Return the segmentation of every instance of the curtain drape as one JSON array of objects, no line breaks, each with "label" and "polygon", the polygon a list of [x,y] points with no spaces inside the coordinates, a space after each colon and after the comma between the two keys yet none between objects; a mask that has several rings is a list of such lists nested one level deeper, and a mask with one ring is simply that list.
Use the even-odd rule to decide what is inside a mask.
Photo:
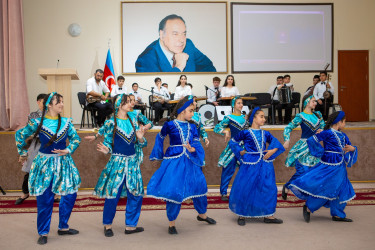
[{"label": "curtain drape", "polygon": [[24,44],[23,17],[22,4],[22,0],[0,0],[1,5],[0,6],[0,130],[16,130],[26,125],[28,115],[30,110],[27,92],[25,67]]}]

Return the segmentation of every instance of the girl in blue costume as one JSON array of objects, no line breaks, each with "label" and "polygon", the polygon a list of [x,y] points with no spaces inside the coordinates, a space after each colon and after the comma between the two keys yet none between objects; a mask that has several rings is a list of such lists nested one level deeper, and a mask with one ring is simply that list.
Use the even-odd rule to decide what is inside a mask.
[{"label": "girl in blue costume", "polygon": [[[214,132],[218,134],[225,135],[224,141],[227,142],[245,128],[246,122],[245,115],[241,114],[241,111],[243,107],[243,102],[241,98],[237,96],[231,100],[231,105],[234,110],[234,112],[230,115],[225,116],[223,120],[218,124],[214,127]],[[227,192],[228,186],[231,179],[236,169],[238,159],[236,157],[233,153],[228,143],[226,147],[219,157],[218,167],[222,167],[222,171],[220,188],[221,198],[224,201],[228,201]],[[225,129],[229,127],[230,131]]]},{"label": "girl in blue costume", "polygon": [[285,162],[286,167],[295,167],[296,172],[287,183],[283,186],[282,193],[282,197],[285,201],[287,198],[290,183],[297,178],[302,175],[318,163],[320,159],[311,155],[306,141],[310,137],[317,133],[320,133],[323,129],[325,125],[322,115],[319,111],[314,111],[317,104],[315,97],[311,96],[305,99],[303,106],[305,110],[301,113],[297,114],[293,121],[288,124],[284,130],[284,148],[287,149],[289,148],[290,138],[291,131],[301,125],[302,132],[301,139],[293,146],[289,152]]},{"label": "girl in blue costume", "polygon": [[[50,226],[55,194],[61,195],[61,200],[59,206],[59,218],[58,235],[71,235],[78,234],[79,231],[69,228],[68,221],[72,211],[76,198],[78,189],[81,183],[81,178],[72,158],[71,154],[76,150],[80,143],[80,139],[70,119],[59,116],[63,111],[63,99],[61,95],[54,92],[44,98],[44,106],[41,118],[31,119],[25,127],[16,132],[16,143],[20,158],[19,160],[22,164],[27,158],[27,150],[23,149],[26,144],[26,140],[30,135],[38,136],[41,144],[38,155],[35,158],[31,167],[29,181],[29,189],[30,195],[37,196],[37,229],[40,236],[37,242],[39,244],[46,244]],[[69,145],[65,146],[68,138]]]},{"label": "girl in blue costume", "polygon": [[[347,135],[340,131],[345,127],[345,113],[342,111],[331,114],[323,131],[309,138],[307,141],[312,156],[321,157],[320,162],[308,172],[295,180],[290,185],[292,192],[300,199],[306,200],[306,204],[303,208],[303,216],[306,222],[310,222],[310,212],[316,212],[321,206],[329,207],[331,212],[332,220],[337,221],[352,222],[352,220],[346,217],[344,210],[347,202],[355,198],[355,192],[348,178],[346,167],[351,167],[357,160],[357,148],[352,146]],[[322,147],[320,143],[322,141],[325,147]]]},{"label": "girl in blue costume", "polygon": [[107,237],[113,237],[112,223],[116,213],[116,208],[120,197],[124,197],[126,192],[127,199],[126,214],[126,222],[125,234],[130,234],[144,231],[143,227],[136,227],[140,214],[144,192],[140,164],[135,149],[137,143],[139,147],[143,147],[147,145],[147,141],[143,138],[145,130],[136,128],[137,125],[127,113],[131,110],[130,98],[126,94],[122,94],[115,97],[114,105],[115,115],[104,123],[104,142],[98,145],[98,151],[111,155],[110,159],[100,176],[97,184],[94,190],[94,195],[105,199],[103,214],[104,235]]},{"label": "girl in blue costume", "polygon": [[[154,198],[161,199],[166,201],[166,211],[169,222],[169,226],[168,230],[169,234],[178,234],[174,223],[179,214],[182,202],[189,199],[193,199],[194,207],[198,212],[197,221],[205,221],[210,224],[216,224],[216,221],[206,215],[207,207],[207,186],[205,178],[201,168],[205,155],[203,148],[199,141],[199,136],[196,127],[188,122],[194,114],[193,99],[188,100],[188,95],[178,102],[171,116],[171,121],[165,123],[156,138],[154,147],[150,156],[150,160],[162,160],[160,168],[154,173],[149,182],[147,188],[147,195]],[[163,145],[164,139],[169,134],[170,144],[164,155],[163,150]]]},{"label": "girl in blue costume", "polygon": [[[263,126],[266,120],[263,111],[256,107],[251,113],[249,119],[250,128],[239,132],[235,137],[230,140],[229,144],[232,150],[241,163],[240,167],[232,186],[229,201],[229,207],[232,212],[239,216],[238,220],[238,224],[242,226],[245,225],[245,218],[259,218],[263,217],[265,223],[273,223],[280,224],[284,222],[280,219],[278,219],[273,216],[276,210],[277,198],[277,188],[275,178],[275,174],[273,162],[277,156],[285,151],[282,145],[270,132],[259,129]],[[244,142],[244,149],[239,143]],[[265,145],[268,143],[268,147]]]}]

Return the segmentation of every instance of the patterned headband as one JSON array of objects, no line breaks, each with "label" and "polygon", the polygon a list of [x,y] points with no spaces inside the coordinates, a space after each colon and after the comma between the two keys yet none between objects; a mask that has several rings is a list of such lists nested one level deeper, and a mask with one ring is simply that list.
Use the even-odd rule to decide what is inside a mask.
[{"label": "patterned headband", "polygon": [[187,101],[182,107],[177,110],[177,114],[179,114],[191,105],[194,101],[194,99],[191,99]]},{"label": "patterned headband", "polygon": [[303,104],[303,106],[302,110],[304,110],[305,109],[307,105],[314,96],[312,95],[307,98],[305,100]]},{"label": "patterned headband", "polygon": [[260,110],[260,108],[259,107],[255,107],[252,111],[250,116],[249,119],[249,126],[251,126],[253,122],[254,117],[258,110]]},{"label": "patterned headband", "polygon": [[332,125],[336,124],[340,121],[345,117],[345,112],[343,111],[339,111],[339,113],[335,120],[332,122]]},{"label": "patterned headband", "polygon": [[50,93],[50,94],[47,100],[45,105],[47,110],[48,110],[48,105],[49,105],[51,101],[53,96],[56,94],[57,94],[57,92],[54,92]]},{"label": "patterned headband", "polygon": [[236,96],[232,99],[231,104],[232,108],[234,108],[235,104],[237,99],[241,99],[241,96]]},{"label": "patterned headband", "polygon": [[125,94],[120,94],[117,98],[115,104],[115,114],[117,115],[119,108],[121,104],[122,99],[124,95]]}]

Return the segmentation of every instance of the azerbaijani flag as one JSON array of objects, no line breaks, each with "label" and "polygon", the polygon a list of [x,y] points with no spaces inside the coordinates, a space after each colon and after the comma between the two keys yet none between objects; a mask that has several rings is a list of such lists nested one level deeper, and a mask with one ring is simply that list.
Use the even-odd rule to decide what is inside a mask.
[{"label": "azerbaijani flag", "polygon": [[114,71],[111,56],[110,49],[108,49],[108,50],[105,67],[104,69],[104,73],[103,78],[107,87],[108,87],[110,91],[112,90],[112,86],[116,84]]}]

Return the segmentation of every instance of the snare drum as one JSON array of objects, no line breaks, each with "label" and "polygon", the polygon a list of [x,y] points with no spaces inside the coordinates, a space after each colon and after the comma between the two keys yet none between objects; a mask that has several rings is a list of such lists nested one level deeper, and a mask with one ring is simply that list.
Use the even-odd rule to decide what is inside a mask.
[{"label": "snare drum", "polygon": [[214,120],[215,110],[215,106],[211,104],[205,104],[201,106],[200,107],[198,112],[201,114],[201,121],[204,127],[205,126],[214,126]]}]

